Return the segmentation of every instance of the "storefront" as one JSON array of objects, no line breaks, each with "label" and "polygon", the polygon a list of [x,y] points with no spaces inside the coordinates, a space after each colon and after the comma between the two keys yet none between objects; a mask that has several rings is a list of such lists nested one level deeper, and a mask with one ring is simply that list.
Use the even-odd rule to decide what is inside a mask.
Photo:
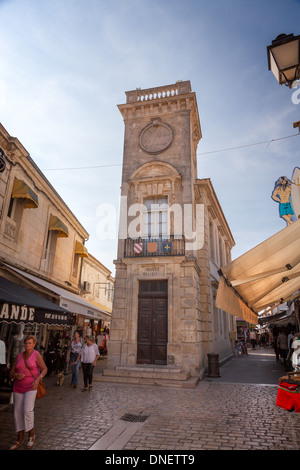
[{"label": "storefront", "polygon": [[52,323],[48,322],[46,330],[43,335],[43,341],[40,342],[40,346],[46,357],[51,355],[56,357],[55,361],[57,370],[62,369],[62,361],[66,362],[67,357],[66,354],[75,331],[78,330],[84,338],[87,334],[91,334],[96,338],[105,327],[109,329],[110,325],[111,314],[77,294],[38,277],[6,264],[6,269],[11,275],[16,276],[24,282],[32,286],[37,294],[42,293],[50,298],[56,297],[59,310],[69,312],[70,319],[66,329],[66,324]]},{"label": "storefront", "polygon": [[0,335],[1,347],[5,352],[2,356],[1,362],[5,360],[6,367],[10,367],[19,353],[23,351],[24,347],[24,339],[27,334],[32,334],[37,337],[37,348],[44,356],[45,354],[51,332],[59,330],[64,332],[65,339],[72,328],[72,317],[71,312],[66,309],[61,307],[26,288],[25,288],[6,278],[0,276]]},{"label": "storefront", "polygon": [[245,340],[245,341],[248,345],[250,340],[249,337],[249,323],[244,320],[240,318],[236,318],[237,336],[238,341],[241,340]]},{"label": "storefront", "polygon": [[298,310],[298,304],[299,300],[297,299],[292,301],[288,307],[284,310],[276,313],[272,315],[264,315],[259,318],[259,324],[262,325],[282,327],[286,327],[290,326],[294,331],[300,331],[299,319]]}]

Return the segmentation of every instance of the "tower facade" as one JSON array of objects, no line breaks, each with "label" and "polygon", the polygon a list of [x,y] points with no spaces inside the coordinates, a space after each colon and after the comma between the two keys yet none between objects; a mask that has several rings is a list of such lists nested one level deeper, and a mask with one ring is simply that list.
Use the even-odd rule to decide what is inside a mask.
[{"label": "tower facade", "polygon": [[[110,370],[144,365],[149,368],[160,366],[160,370],[178,370],[187,372],[193,376],[198,376],[205,367],[205,355],[210,349],[212,327],[211,320],[210,293],[201,295],[202,286],[211,284],[206,242],[209,238],[208,209],[210,205],[204,190],[197,177],[197,145],[202,136],[196,98],[189,80],[162,87],[126,92],[126,103],[118,106],[123,118],[125,126],[118,253],[116,264],[115,289],[108,360]],[[207,278],[204,284],[201,279],[202,270]]]}]

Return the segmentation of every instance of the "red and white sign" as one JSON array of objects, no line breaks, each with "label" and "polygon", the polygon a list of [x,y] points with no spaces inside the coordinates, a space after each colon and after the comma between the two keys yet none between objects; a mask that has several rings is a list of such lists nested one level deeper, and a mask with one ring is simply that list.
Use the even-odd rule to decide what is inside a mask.
[{"label": "red and white sign", "polygon": [[134,253],[137,254],[141,253],[142,251],[142,247],[143,249],[142,243],[135,243],[134,246]]}]

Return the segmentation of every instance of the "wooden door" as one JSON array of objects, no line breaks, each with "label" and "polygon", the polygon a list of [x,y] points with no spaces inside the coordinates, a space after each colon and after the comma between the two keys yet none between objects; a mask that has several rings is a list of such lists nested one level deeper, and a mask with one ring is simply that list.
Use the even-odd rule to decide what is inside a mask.
[{"label": "wooden door", "polygon": [[[168,281],[147,281],[148,287],[147,291],[140,289],[138,308],[138,328],[137,351],[137,363],[144,364],[167,364],[168,321],[168,303],[166,283]],[[158,282],[165,283],[162,285],[157,285]],[[151,285],[152,282],[156,284]]]}]

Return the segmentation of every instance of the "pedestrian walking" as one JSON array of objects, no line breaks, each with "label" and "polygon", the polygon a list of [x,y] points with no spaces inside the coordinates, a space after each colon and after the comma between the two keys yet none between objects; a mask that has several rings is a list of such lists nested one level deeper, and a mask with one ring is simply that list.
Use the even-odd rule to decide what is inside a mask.
[{"label": "pedestrian walking", "polygon": [[285,328],[281,328],[280,332],[277,339],[277,344],[281,358],[283,359],[284,366],[286,367],[286,361],[288,350],[288,339],[285,330]]},{"label": "pedestrian walking", "polygon": [[291,330],[288,335],[288,350],[290,351],[292,349],[292,345],[295,332],[292,330]]},{"label": "pedestrian walking", "polygon": [[99,349],[97,345],[96,345],[92,336],[86,336],[86,343],[83,347],[76,362],[81,359],[81,363],[83,372],[84,388],[81,390],[84,392],[88,390],[88,384],[89,386],[89,390],[92,390],[92,383],[94,366],[96,365],[97,360],[100,356]]},{"label": "pedestrian walking", "polygon": [[273,346],[276,357],[276,362],[279,362],[279,349],[277,343],[277,341],[279,333],[279,328],[275,326],[274,325],[273,332]]},{"label": "pedestrian walking", "polygon": [[81,363],[79,356],[83,346],[83,342],[78,331],[75,331],[74,338],[71,343],[70,348],[70,361],[72,369],[72,378],[71,383],[74,389],[75,388],[76,388],[78,383],[78,379],[80,363]]},{"label": "pedestrian walking", "polygon": [[16,442],[9,449],[14,450],[20,447],[24,441],[24,433],[28,432],[28,440],[27,449],[31,449],[34,444],[35,439],[34,422],[34,408],[38,385],[40,381],[47,373],[47,368],[42,357],[38,351],[34,349],[37,341],[36,337],[32,335],[27,335],[24,340],[24,345],[25,351],[20,353],[13,364],[9,375],[10,379],[14,381],[13,386],[14,408],[14,418],[16,431],[18,434]]},{"label": "pedestrian walking", "polygon": [[250,342],[253,350],[255,349],[256,343],[256,334],[254,330],[251,330],[250,335]]}]

